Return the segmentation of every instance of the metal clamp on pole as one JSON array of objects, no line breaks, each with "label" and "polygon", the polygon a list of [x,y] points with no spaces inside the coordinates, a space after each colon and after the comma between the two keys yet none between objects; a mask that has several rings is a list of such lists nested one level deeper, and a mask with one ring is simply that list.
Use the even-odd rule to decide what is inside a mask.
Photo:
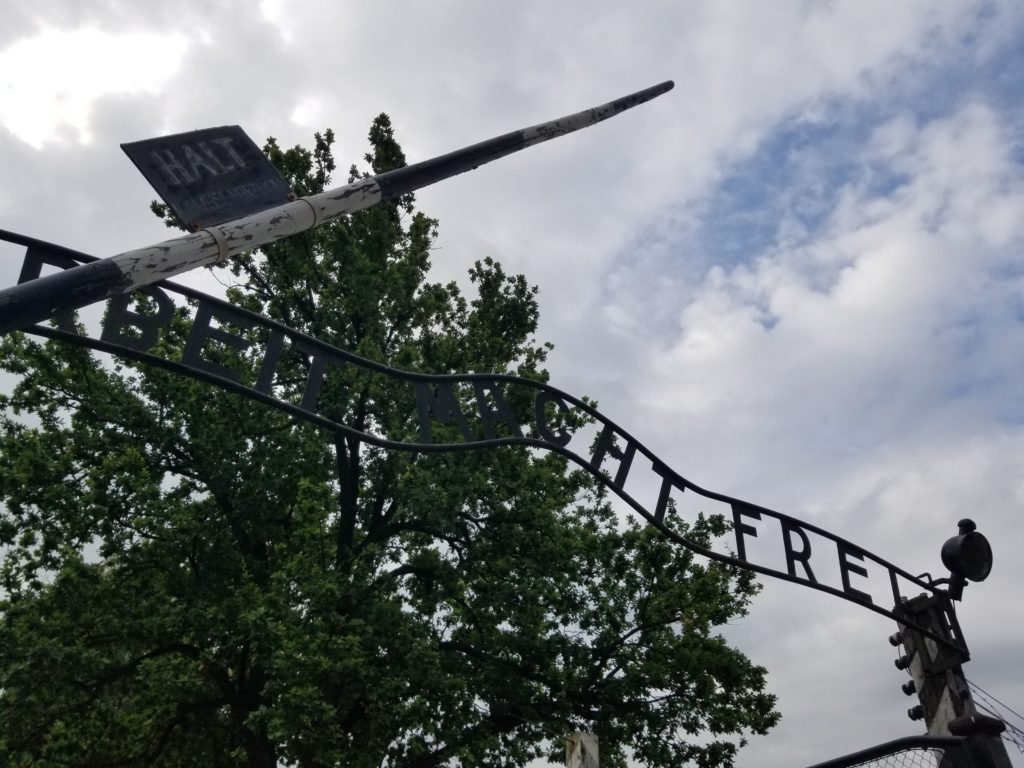
[{"label": "metal clamp on pole", "polygon": [[319,212],[319,208],[315,205],[306,197],[296,198],[296,202],[300,201],[306,203],[309,207],[313,216],[313,220],[312,227],[316,227],[321,223],[322,219]]},{"label": "metal clamp on pole", "polygon": [[223,233],[216,227],[210,227],[200,231],[210,235],[217,246],[218,254],[214,265],[219,266],[226,262],[230,255],[228,243]]}]

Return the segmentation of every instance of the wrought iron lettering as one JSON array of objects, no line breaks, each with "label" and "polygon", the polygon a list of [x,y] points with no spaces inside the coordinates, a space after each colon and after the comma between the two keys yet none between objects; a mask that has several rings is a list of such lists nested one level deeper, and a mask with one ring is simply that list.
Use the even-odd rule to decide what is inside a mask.
[{"label": "wrought iron lettering", "polygon": [[[927,591],[948,602],[947,594],[933,585],[825,530],[782,513],[701,488],[675,472],[634,437],[585,402],[542,382],[501,374],[436,375],[397,370],[363,358],[221,300],[165,281],[134,294],[138,308],[126,296],[111,299],[99,339],[80,334],[68,316],[54,318],[54,326],[35,325],[28,332],[75,343],[195,377],[271,406],[332,431],[382,448],[418,452],[458,451],[514,445],[541,448],[561,454],[594,475],[668,538],[709,558],[829,593],[906,624],[908,619],[884,605],[900,606],[901,594]],[[321,409],[320,395],[329,376],[350,366],[362,374],[382,376],[409,386],[410,421],[418,426],[415,436],[362,431],[328,417]],[[667,518],[671,514],[706,514],[710,512],[732,517],[731,540],[710,549],[681,536]],[[44,263],[67,269],[92,257],[18,236],[4,235],[3,239],[27,246],[21,276],[26,281],[38,276]],[[174,305],[173,293],[196,303],[181,359],[173,360],[156,354],[159,339],[175,313],[188,318],[188,308]],[[278,394],[277,370],[288,349],[305,356],[307,374],[297,403]],[[232,358],[250,354],[248,370],[256,369],[255,378],[232,366]],[[533,404],[522,412],[525,423],[516,415],[511,402]],[[944,644],[949,642],[921,627],[923,633]],[[776,564],[780,550],[784,564]]]}]

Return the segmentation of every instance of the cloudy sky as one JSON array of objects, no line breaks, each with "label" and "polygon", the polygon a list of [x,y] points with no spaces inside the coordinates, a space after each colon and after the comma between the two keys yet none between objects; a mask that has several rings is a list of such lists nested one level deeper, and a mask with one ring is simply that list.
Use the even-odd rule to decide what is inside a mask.
[{"label": "cloudy sky", "polygon": [[[471,261],[489,254],[541,287],[542,337],[555,342],[551,381],[564,390],[597,398],[603,410],[694,483],[812,521],[913,572],[940,572],[939,548],[963,516],[973,517],[993,542],[996,561],[990,581],[968,588],[959,615],[973,655],[966,676],[1024,713],[1024,609],[1018,595],[1024,564],[1017,552],[1024,538],[1024,119],[1024,5],[1011,2],[826,1],[473,3],[466,0],[376,3],[282,0],[4,1],[0,40],[0,226],[102,256],[163,240],[168,234],[146,208],[154,193],[118,147],[119,143],[236,122],[258,141],[273,134],[285,145],[310,142],[314,130],[334,128],[341,167],[361,157],[372,116],[388,111],[412,161],[674,79],[675,91],[613,120],[420,192],[420,207],[442,222],[433,268],[437,279],[462,278]],[[887,619],[811,590],[781,582],[768,584],[749,617],[726,630],[750,656],[767,666],[785,718],[740,756],[748,768],[805,765],[923,729],[908,720]],[[0,286],[15,282],[20,251],[0,248]]]}]

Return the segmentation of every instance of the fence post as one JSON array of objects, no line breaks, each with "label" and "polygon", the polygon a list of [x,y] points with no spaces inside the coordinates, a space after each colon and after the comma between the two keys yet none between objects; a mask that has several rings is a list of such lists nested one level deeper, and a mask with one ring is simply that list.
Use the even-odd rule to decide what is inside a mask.
[{"label": "fence post", "polygon": [[[961,666],[969,658],[966,653],[956,652],[935,642],[909,625],[902,625],[896,636],[907,652],[897,662],[897,667],[908,671],[913,679],[902,688],[908,695],[916,693],[921,704],[907,711],[911,719],[924,719],[928,734],[940,736],[952,735],[966,737],[965,749],[948,751],[940,764],[941,768],[1011,768],[1009,757],[1000,736],[1005,727],[1003,721],[978,713]],[[922,595],[902,603],[898,608],[912,622],[952,641],[955,637],[962,643],[963,639],[955,620],[951,602],[932,595]]]}]

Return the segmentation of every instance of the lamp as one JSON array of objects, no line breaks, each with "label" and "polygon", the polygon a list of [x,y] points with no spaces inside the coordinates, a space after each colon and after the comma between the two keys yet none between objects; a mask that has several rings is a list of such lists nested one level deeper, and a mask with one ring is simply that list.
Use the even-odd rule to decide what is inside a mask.
[{"label": "lamp", "polygon": [[959,534],[947,540],[941,548],[941,559],[943,564],[951,573],[948,595],[952,600],[960,600],[967,581],[980,582],[986,579],[990,574],[993,561],[991,546],[986,538],[976,530],[976,525],[971,519],[962,519],[958,524]]}]

